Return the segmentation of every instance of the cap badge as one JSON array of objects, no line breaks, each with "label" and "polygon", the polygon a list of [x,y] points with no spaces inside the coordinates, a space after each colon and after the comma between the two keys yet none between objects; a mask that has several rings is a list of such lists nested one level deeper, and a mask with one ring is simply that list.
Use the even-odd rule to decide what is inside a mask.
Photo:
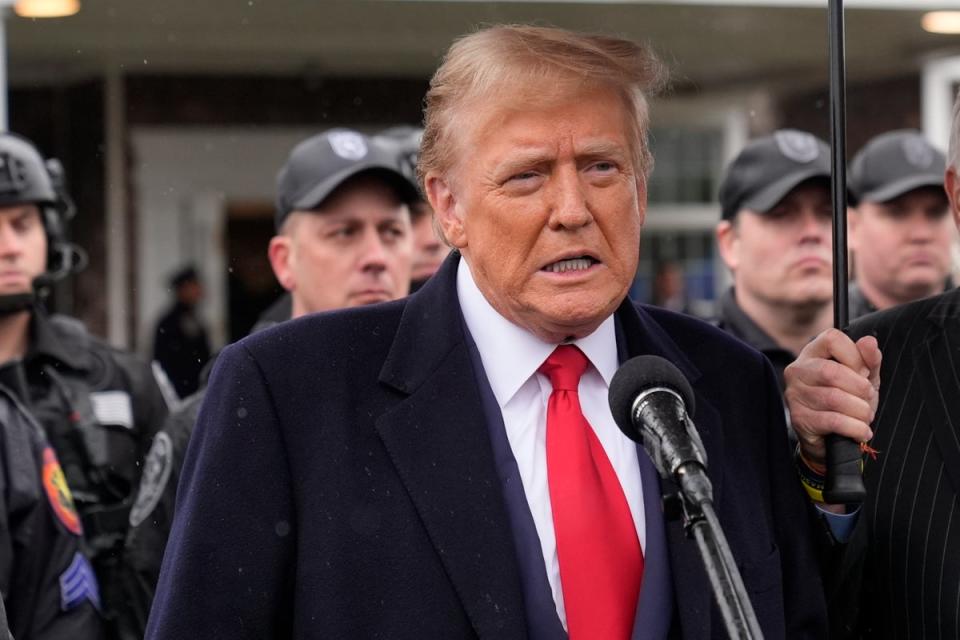
[{"label": "cap badge", "polygon": [[328,135],[328,139],[331,147],[335,154],[346,160],[355,161],[364,158],[368,152],[367,145],[363,137],[358,133],[351,131],[342,131],[338,132],[333,132]]},{"label": "cap badge", "polygon": [[774,138],[781,153],[786,157],[798,163],[807,163],[813,161],[819,156],[820,152],[816,138],[811,134],[805,132],[795,131],[779,131],[775,133]]},{"label": "cap badge", "polygon": [[930,167],[933,163],[935,159],[934,153],[932,149],[921,136],[907,136],[902,141],[902,149],[907,162],[914,167],[920,169],[925,169]]}]

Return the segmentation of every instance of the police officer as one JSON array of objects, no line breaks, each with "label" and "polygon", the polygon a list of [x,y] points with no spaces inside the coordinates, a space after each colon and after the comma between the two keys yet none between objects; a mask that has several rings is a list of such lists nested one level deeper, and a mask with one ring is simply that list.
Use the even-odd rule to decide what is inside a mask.
[{"label": "police officer", "polygon": [[830,325],[832,312],[831,231],[832,208],[829,195],[829,150],[825,142],[806,132],[785,129],[749,142],[727,169],[719,191],[723,218],[716,228],[719,253],[732,274],[734,286],[722,296],[719,306],[719,326],[764,354],[773,365],[782,389],[784,369],[808,341]]},{"label": "police officer", "polygon": [[900,130],[882,134],[870,140],[851,162],[848,182],[851,204],[848,214],[849,237],[853,258],[855,281],[850,288],[850,320],[866,314],[941,293],[948,287],[951,259],[951,245],[956,235],[944,186],[945,155],[932,146],[918,130]]},{"label": "police officer", "polygon": [[[265,330],[274,324],[310,313],[393,300],[408,294],[414,247],[409,208],[419,197],[415,186],[398,168],[394,150],[361,133],[345,129],[332,129],[297,144],[278,176],[276,233],[267,249],[276,278],[289,293],[288,301],[281,300],[264,315],[253,330]],[[132,616],[124,628],[124,640],[143,636],[174,512],[177,485],[187,445],[203,400],[203,391],[187,398],[157,435],[148,456],[137,500],[131,513],[125,564],[133,569],[126,585]]]},{"label": "police officer", "polygon": [[141,463],[168,410],[149,366],[90,335],[78,320],[46,314],[41,299],[51,283],[78,269],[77,250],[65,240],[65,225],[73,210],[62,183],[62,174],[57,164],[46,162],[28,140],[7,132],[0,135],[0,380],[22,400],[41,425],[59,458],[77,506],[84,533],[84,549],[91,560],[101,587],[102,609],[110,629],[122,603],[116,593],[121,556],[133,494],[139,483]]},{"label": "police officer", "polygon": [[[410,204],[410,212],[414,238],[414,256],[412,268],[410,292],[416,292],[438,270],[450,249],[437,233],[433,223],[433,210],[421,193],[416,201]],[[375,139],[394,151],[400,171],[413,182],[417,183],[417,165],[420,145],[423,133],[421,128],[403,125],[383,130]]]},{"label": "police officer", "polygon": [[162,367],[180,398],[186,398],[199,388],[199,377],[211,354],[208,333],[200,316],[198,308],[204,297],[204,288],[196,268],[189,265],[178,270],[170,279],[170,288],[174,295],[174,303],[159,320],[155,329],[153,347],[154,360]]},{"label": "police officer", "polygon": [[[7,613],[10,630],[18,640],[96,640],[101,637],[98,586],[90,564],[80,549],[82,526],[56,456],[40,428],[6,389],[0,388],[0,590]],[[0,624],[0,638],[5,638],[6,624]]]}]

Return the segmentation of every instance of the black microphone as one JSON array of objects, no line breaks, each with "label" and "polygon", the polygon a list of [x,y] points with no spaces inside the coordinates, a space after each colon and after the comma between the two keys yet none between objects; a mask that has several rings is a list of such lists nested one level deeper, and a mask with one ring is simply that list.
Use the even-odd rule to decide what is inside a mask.
[{"label": "black microphone", "polygon": [[684,528],[688,536],[696,541],[729,637],[751,639],[764,637],[761,630],[735,561],[712,504],[712,486],[706,474],[706,454],[696,429],[688,414],[694,411],[694,395],[689,383],[677,367],[663,358],[648,355],[633,358],[622,365],[615,374],[611,383],[608,398],[613,417],[623,433],[633,440],[641,442],[662,477],[680,487],[684,513]]},{"label": "black microphone", "polygon": [[611,383],[608,398],[613,417],[622,432],[630,438],[642,444],[662,477],[675,482],[694,503],[712,500],[712,487],[706,475],[706,454],[698,433],[689,415],[694,409],[694,395],[689,383],[676,366],[661,357],[647,355],[633,358],[622,365],[615,374]]}]

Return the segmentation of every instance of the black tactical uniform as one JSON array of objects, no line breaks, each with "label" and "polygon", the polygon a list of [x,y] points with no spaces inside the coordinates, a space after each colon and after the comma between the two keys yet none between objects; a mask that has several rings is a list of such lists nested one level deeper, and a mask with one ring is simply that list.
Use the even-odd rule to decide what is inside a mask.
[{"label": "black tactical uniform", "polygon": [[184,398],[195,392],[199,386],[199,375],[211,355],[209,341],[206,330],[197,315],[195,307],[178,302],[159,320],[154,337],[154,358],[162,367],[180,398]]},{"label": "black tactical uniform", "polygon": [[144,470],[136,502],[130,514],[130,529],[127,537],[124,564],[128,569],[125,585],[129,616],[123,617],[121,636],[124,640],[142,639],[159,577],[163,556],[173,519],[179,477],[190,436],[205,395],[202,389],[187,399],[168,419],[162,431],[156,435],[144,465]]},{"label": "black tactical uniform", "polygon": [[83,523],[86,551],[91,559],[101,586],[104,613],[110,626],[124,604],[119,592],[122,548],[128,526],[129,513],[140,478],[143,460],[155,434],[161,427],[167,413],[166,405],[149,367],[131,355],[117,350],[90,335],[78,321],[63,317],[49,317],[40,310],[32,314],[30,342],[24,359],[0,365],[0,381],[20,390],[21,396],[41,425],[59,457]]},{"label": "black tactical uniform", "polygon": [[190,266],[182,269],[171,278],[170,285],[177,299],[167,312],[160,318],[155,329],[153,345],[153,358],[162,367],[180,398],[185,398],[198,390],[200,374],[212,354],[206,328],[198,313],[197,304],[201,295],[192,292],[202,291],[198,273],[194,267]]},{"label": "black tactical uniform", "polygon": [[99,580],[102,611],[107,621],[107,638],[112,638],[113,621],[124,605],[119,593],[122,547],[128,526],[129,510],[139,483],[142,460],[168,411],[149,366],[91,336],[78,321],[63,317],[51,318],[39,309],[39,302],[52,283],[81,268],[80,250],[67,241],[65,225],[75,211],[64,189],[63,170],[57,162],[44,159],[30,142],[14,134],[4,133],[0,135],[0,207],[37,206],[47,241],[46,272],[34,276],[32,290],[0,294],[0,314],[28,316],[30,321],[24,358],[0,363],[0,382],[14,392],[40,424],[60,460],[68,484],[75,497],[84,532],[83,546]]},{"label": "black tactical uniform", "polygon": [[[40,427],[19,407],[6,390],[0,389],[0,589],[7,612],[10,630],[18,640],[95,640],[101,637],[97,583],[89,563],[80,550],[82,527],[53,450],[46,441]],[[5,638],[6,625],[0,625],[0,638]]]}]

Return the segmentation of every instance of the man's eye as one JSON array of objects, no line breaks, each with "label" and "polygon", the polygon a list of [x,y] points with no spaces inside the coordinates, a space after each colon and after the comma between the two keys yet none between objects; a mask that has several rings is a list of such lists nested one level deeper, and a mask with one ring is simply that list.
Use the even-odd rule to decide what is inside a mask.
[{"label": "man's eye", "polygon": [[525,171],[513,175],[510,178],[511,181],[523,181],[532,179],[537,177],[537,173],[533,171]]},{"label": "man's eye", "polygon": [[612,171],[616,169],[616,165],[614,163],[605,161],[595,162],[591,167],[591,169],[597,171],[606,173]]},{"label": "man's eye", "polygon": [[355,233],[355,229],[348,227],[341,227],[333,230],[329,233],[330,237],[339,238],[347,238],[352,237]]},{"label": "man's eye", "polygon": [[34,218],[25,217],[23,218],[19,218],[14,220],[12,225],[14,229],[20,232],[27,231],[32,227],[34,223]]}]

